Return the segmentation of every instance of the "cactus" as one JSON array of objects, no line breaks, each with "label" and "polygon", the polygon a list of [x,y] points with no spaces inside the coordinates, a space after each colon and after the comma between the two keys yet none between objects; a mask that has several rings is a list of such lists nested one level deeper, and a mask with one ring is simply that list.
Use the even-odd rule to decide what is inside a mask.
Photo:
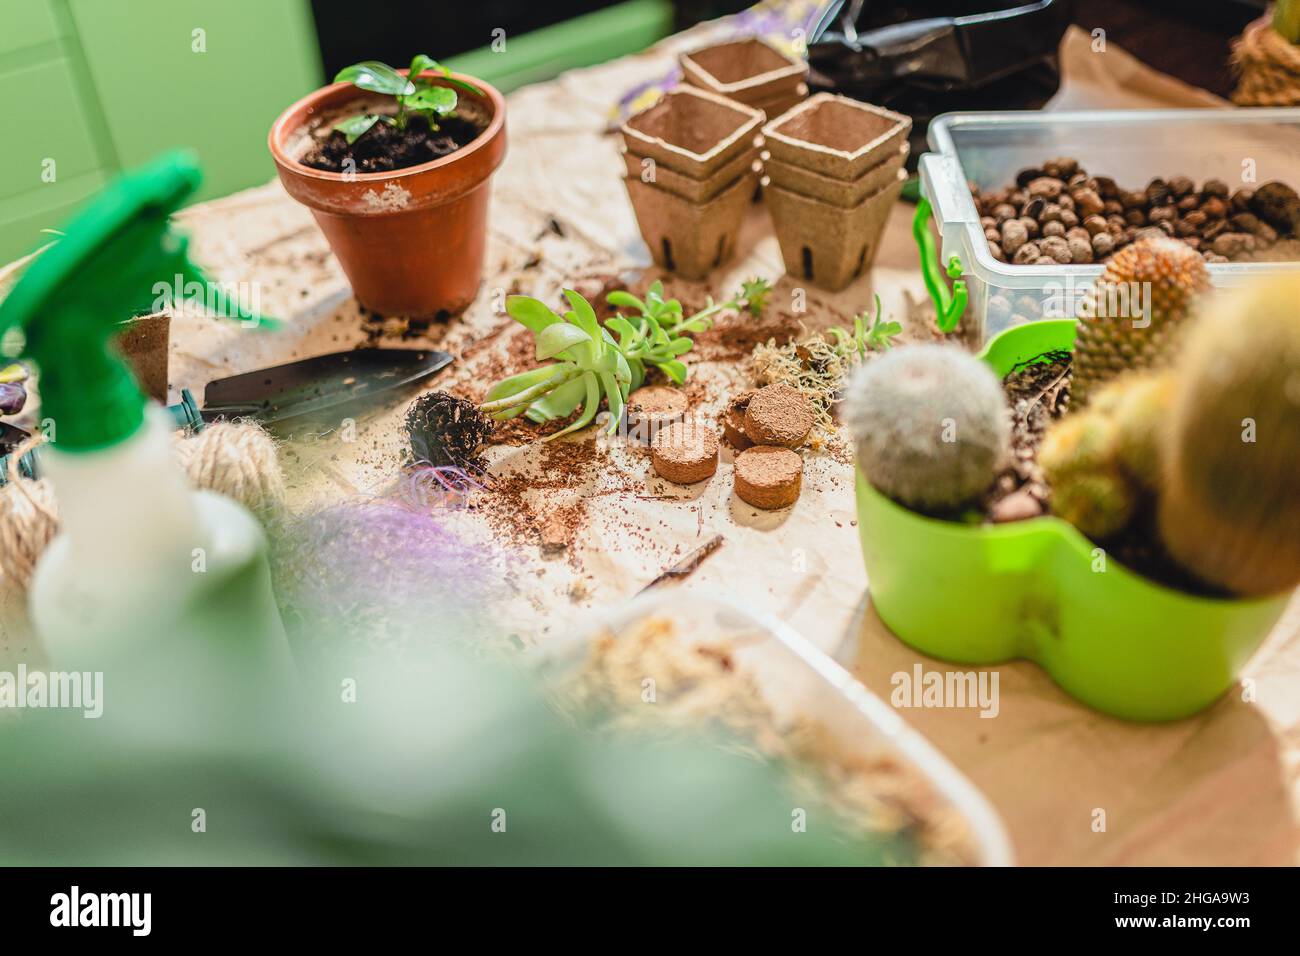
[{"label": "cactus", "polygon": [[1051,488],[1052,512],[1068,521],[1090,538],[1104,540],[1124,529],[1136,510],[1138,491],[1120,466],[1118,458],[1119,430],[1115,420],[1102,411],[1092,409],[1070,415],[1053,425],[1045,436],[1038,452],[1037,460]]},{"label": "cactus", "polygon": [[[1170,369],[1156,373],[1125,375],[1102,392],[1114,392],[1117,403],[1114,415],[1118,430],[1116,451],[1119,463],[1129,477],[1148,490],[1156,490],[1160,484],[1160,442],[1163,431],[1167,425],[1176,384],[1176,376]],[[1097,401],[1102,401],[1100,392]]]},{"label": "cactus", "polygon": [[1158,367],[1171,358],[1183,324],[1190,315],[1195,298],[1210,287],[1208,272],[1201,256],[1181,242],[1167,238],[1147,238],[1134,243],[1114,255],[1081,308],[1072,374],[1071,399],[1077,409],[1087,405],[1100,386],[1126,371]]},{"label": "cactus", "polygon": [[1198,322],[1188,337],[1173,401],[1170,424],[1161,447],[1163,486],[1158,512],[1158,531],[1172,556],[1203,581],[1241,595],[1264,595],[1284,591],[1300,583],[1300,276],[1291,273],[1237,289]]},{"label": "cactus", "polygon": [[1005,396],[998,378],[983,362],[954,346],[924,344],[898,347],[864,364],[849,386],[846,398],[846,418],[856,443],[858,462],[865,476],[878,490],[905,505],[926,512],[944,512],[972,502],[991,485],[1009,455],[1010,423]]}]

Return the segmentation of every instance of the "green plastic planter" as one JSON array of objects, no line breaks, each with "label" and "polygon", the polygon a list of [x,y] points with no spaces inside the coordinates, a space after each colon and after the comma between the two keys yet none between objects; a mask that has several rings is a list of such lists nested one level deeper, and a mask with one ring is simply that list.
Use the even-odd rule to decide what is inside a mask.
[{"label": "green plastic planter", "polygon": [[[1198,712],[1224,693],[1283,613],[1290,594],[1255,600],[1217,600],[1191,596],[1153,583],[1113,561],[1066,521],[1049,516],[995,526],[977,526],[933,519],[908,510],[877,492],[858,472],[857,495],[860,535],[873,605],[886,625],[904,642],[930,656],[961,664],[990,665],[1018,658],[1035,661],[1068,693],[1097,710],[1122,718],[1149,721],[1178,719]],[[990,340],[981,357],[1000,375],[1051,350],[1073,348],[1074,320],[1039,321],[1010,329]]]}]

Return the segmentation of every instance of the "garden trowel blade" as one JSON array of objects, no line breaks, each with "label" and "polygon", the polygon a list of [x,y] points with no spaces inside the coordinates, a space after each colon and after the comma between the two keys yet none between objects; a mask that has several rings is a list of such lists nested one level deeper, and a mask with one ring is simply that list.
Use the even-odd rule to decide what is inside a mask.
[{"label": "garden trowel blade", "polygon": [[453,360],[449,353],[427,349],[366,348],[323,355],[213,381],[206,386],[202,418],[208,422],[223,418],[252,418],[263,423],[271,423],[324,411],[334,407],[375,398],[386,392],[415,384],[439,371]]}]

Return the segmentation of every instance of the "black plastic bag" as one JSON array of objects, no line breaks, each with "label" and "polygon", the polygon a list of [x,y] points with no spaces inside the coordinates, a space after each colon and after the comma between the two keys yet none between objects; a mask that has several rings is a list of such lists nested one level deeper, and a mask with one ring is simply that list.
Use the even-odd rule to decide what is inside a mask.
[{"label": "black plastic bag", "polygon": [[1070,21],[1070,0],[1050,0],[988,9],[993,2],[880,4],[865,0],[841,0],[829,7],[811,33],[809,46],[810,86],[814,91],[830,90],[907,114],[913,118],[909,167],[913,169],[925,145],[925,133],[931,117],[952,110],[1029,109],[1041,107],[1060,87],[1056,59],[1059,43]]}]

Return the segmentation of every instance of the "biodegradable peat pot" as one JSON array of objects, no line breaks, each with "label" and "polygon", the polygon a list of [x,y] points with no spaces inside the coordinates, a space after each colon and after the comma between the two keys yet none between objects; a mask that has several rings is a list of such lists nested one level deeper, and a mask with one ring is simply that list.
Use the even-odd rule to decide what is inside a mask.
[{"label": "biodegradable peat pot", "polygon": [[682,54],[679,60],[685,82],[698,88],[752,105],[793,93],[802,84],[808,73],[808,64],[804,60],[787,55],[759,38],[750,37],[713,45]]},{"label": "biodegradable peat pot", "polygon": [[468,306],[477,294],[483,268],[491,177],[502,161],[506,150],[505,105],[500,92],[476,77],[455,75],[484,91],[481,97],[459,89],[459,112],[479,118],[485,128],[474,140],[449,155],[424,164],[386,172],[347,174],[317,170],[298,162],[311,146],[310,130],[356,112],[368,103],[381,107],[392,100],[362,91],[347,82],[323,87],[292,105],[276,120],[269,134],[270,149],[286,192],[311,209],[362,305],[381,314],[428,319],[458,313]]},{"label": "biodegradable peat pot", "polygon": [[[1065,520],[1052,516],[987,526],[941,520],[913,512],[876,491],[858,470],[857,505],[860,537],[873,607],[897,638],[927,655],[960,664],[988,666],[1023,657],[1039,664],[1066,692],[1099,711],[1129,720],[1172,720],[1196,713],[1223,695],[1289,605],[1290,593],[1249,600],[1210,599],[1168,589],[1109,559],[1102,574],[1097,571],[1096,546]],[[990,341],[981,356],[1000,377],[1051,350],[1072,349],[1075,336],[1074,320],[1046,320],[1008,329]]]},{"label": "biodegradable peat pot", "polygon": [[907,141],[911,126],[911,118],[882,108],[831,93],[819,93],[767,123],[763,129],[767,148],[773,159],[839,179],[854,179],[895,152]]},{"label": "biodegradable peat pot", "polygon": [[113,345],[128,363],[139,385],[147,396],[165,405],[168,400],[170,317],[165,311],[131,318],[123,322],[113,338]]},{"label": "biodegradable peat pot", "polygon": [[[712,198],[743,175],[761,168],[758,158],[758,149],[754,148],[738,155],[708,178],[700,179],[685,175],[632,152],[625,152],[623,156],[628,178],[651,182],[660,188],[693,202],[703,202]],[[647,169],[652,170],[650,180],[646,179]],[[654,163],[648,167],[646,163]]]},{"label": "biodegradable peat pot", "polygon": [[806,84],[800,84],[793,92],[781,94],[775,98],[757,101],[746,104],[764,112],[765,116],[770,119],[774,119],[800,103],[808,97],[809,89]]},{"label": "biodegradable peat pot", "polygon": [[846,207],[855,206],[871,194],[891,184],[904,164],[909,152],[908,144],[904,144],[893,156],[874,166],[854,180],[840,180],[770,158],[764,165],[764,171],[778,187],[835,205]]},{"label": "biodegradable peat pot", "polygon": [[698,179],[705,179],[755,146],[756,134],[764,119],[762,112],[739,103],[692,87],[679,87],[666,93],[654,104],[629,118],[620,128],[628,152],[653,159],[659,165]]},{"label": "biodegradable peat pot", "polygon": [[874,258],[884,226],[907,178],[905,170],[896,171],[894,181],[851,207],[840,207],[769,184],[764,194],[771,213],[787,272],[793,278],[806,280],[819,287],[833,292],[842,289],[867,269]]},{"label": "biodegradable peat pot", "polygon": [[757,186],[759,177],[757,172],[749,172],[707,202],[695,203],[637,178],[625,178],[625,184],[635,210],[640,230],[655,263],[664,269],[690,279],[701,279],[731,256],[742,219]]}]

